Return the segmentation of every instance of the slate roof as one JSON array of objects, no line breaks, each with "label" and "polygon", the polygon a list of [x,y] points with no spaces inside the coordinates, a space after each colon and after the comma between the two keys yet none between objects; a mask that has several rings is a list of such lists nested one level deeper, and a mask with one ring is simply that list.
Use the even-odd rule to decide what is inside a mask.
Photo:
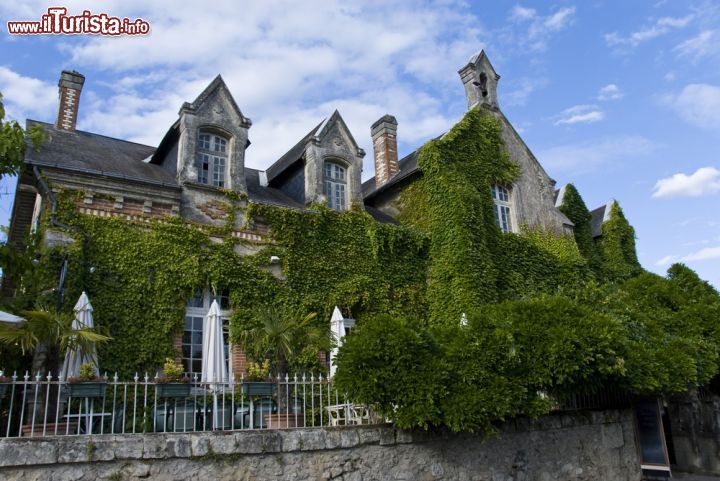
[{"label": "slate roof", "polygon": [[605,220],[606,211],[609,207],[610,203],[602,206],[595,209],[590,212],[591,216],[591,228],[593,239],[602,235],[602,226]]},{"label": "slate roof", "polygon": [[271,187],[262,186],[260,182],[260,171],[246,167],[244,168],[248,196],[249,200],[256,203],[269,204],[284,207],[289,207],[299,209],[304,209],[304,206],[287,195],[278,189]]},{"label": "slate roof", "polygon": [[318,129],[322,126],[325,121],[324,119],[316,126],[296,144],[279,159],[266,170],[268,182],[272,182],[273,179],[282,173],[301,158],[304,152],[306,144],[316,133]]},{"label": "slate roof", "polygon": [[418,156],[418,152],[417,150],[402,158],[399,162],[399,171],[390,179],[386,183],[379,187],[376,186],[375,177],[368,180],[362,184],[362,191],[363,197],[366,201],[378,194],[385,191],[391,187],[400,183],[404,180],[416,173],[420,172],[417,164]]},{"label": "slate roof", "polygon": [[27,126],[40,125],[46,133],[46,138],[38,150],[31,146],[27,148],[25,158],[26,163],[43,167],[53,167],[67,170],[171,187],[179,188],[175,178],[171,173],[156,165],[142,162],[154,153],[154,147],[117,139],[83,131],[67,132],[58,130],[51,124],[28,119]]}]

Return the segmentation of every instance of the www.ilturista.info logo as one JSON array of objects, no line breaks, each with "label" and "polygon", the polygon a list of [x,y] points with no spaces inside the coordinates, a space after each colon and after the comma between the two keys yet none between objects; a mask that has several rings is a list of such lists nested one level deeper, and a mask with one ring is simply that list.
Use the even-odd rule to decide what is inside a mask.
[{"label": "www.ilturista.info logo", "polygon": [[150,23],[140,18],[134,20],[110,16],[106,13],[94,14],[87,10],[80,15],[67,15],[67,8],[61,7],[52,7],[47,9],[47,13],[43,15],[39,21],[7,21],[8,32],[12,35],[31,35],[64,34],[72,35],[83,34],[106,35],[110,36],[131,35],[147,35],[150,31]]}]

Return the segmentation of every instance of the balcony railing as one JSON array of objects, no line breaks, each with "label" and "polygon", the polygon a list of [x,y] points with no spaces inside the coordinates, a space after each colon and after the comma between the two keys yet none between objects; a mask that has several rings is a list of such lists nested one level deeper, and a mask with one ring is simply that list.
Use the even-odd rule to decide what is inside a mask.
[{"label": "balcony railing", "polygon": [[367,406],[349,402],[333,387],[331,380],[320,375],[283,376],[268,382],[256,382],[243,379],[230,382],[200,382],[197,377],[188,383],[158,383],[150,375],[136,376],[131,381],[121,381],[118,376],[104,377],[98,382],[67,383],[51,376],[26,375],[13,374],[6,383],[0,382],[0,437],[34,437],[41,436],[206,431],[221,430],[276,429],[381,423],[385,421]]}]

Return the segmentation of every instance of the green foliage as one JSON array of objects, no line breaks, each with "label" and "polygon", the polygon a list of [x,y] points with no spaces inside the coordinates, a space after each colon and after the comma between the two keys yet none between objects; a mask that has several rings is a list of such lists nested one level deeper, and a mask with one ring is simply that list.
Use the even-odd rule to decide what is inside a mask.
[{"label": "green foliage", "polygon": [[417,183],[423,194],[416,196],[425,203],[414,208],[427,210],[427,218],[419,225],[427,228],[430,239],[430,262],[428,290],[427,294],[431,320],[438,322],[459,318],[461,312],[497,299],[496,281],[499,267],[493,262],[501,234],[494,221],[491,187],[494,183],[506,184],[511,182],[518,173],[518,167],[509,160],[502,141],[499,122],[481,109],[473,109],[442,138],[430,141],[419,150],[418,164],[424,175]]},{"label": "green foliage", "polygon": [[608,281],[615,281],[627,279],[640,273],[642,269],[638,261],[635,246],[635,233],[633,227],[629,224],[617,202],[613,202],[611,208],[609,219],[602,224],[602,235],[598,242],[598,248],[601,260],[601,276]]},{"label": "green foliage", "polygon": [[95,366],[91,363],[85,363],[80,366],[79,373],[79,381],[92,381],[96,379],[97,375]]},{"label": "green foliage", "polygon": [[252,358],[258,360],[270,360],[278,376],[288,374],[288,368],[295,372],[318,366],[318,352],[331,349],[331,336],[329,322],[317,323],[315,313],[306,314],[296,309],[267,306],[258,307],[251,322],[233,324],[231,333],[234,341],[239,343]]},{"label": "green foliage", "polygon": [[246,379],[250,381],[259,381],[266,380],[270,375],[270,359],[265,359],[262,363],[256,362],[252,362],[248,363],[247,368],[247,375]]},{"label": "green foliage", "polygon": [[[590,285],[574,296],[578,301],[590,306],[622,324],[625,332],[616,349],[623,354],[627,374],[618,380],[627,390],[637,393],[659,393],[670,394],[684,392],[688,389],[706,384],[718,371],[718,351],[720,347],[718,328],[720,321],[720,295],[683,265],[672,266],[669,278],[663,278],[654,274],[644,272],[619,284]],[[695,292],[692,297],[687,292]]]},{"label": "green foliage", "polygon": [[594,272],[598,273],[600,269],[600,256],[592,234],[591,214],[579,193],[573,184],[568,184],[565,188],[562,205],[558,208],[574,223],[574,235],[577,246],[581,254],[587,261],[588,265]]},{"label": "green foliage", "polygon": [[183,366],[172,358],[168,357],[165,361],[163,365],[163,381],[168,382],[178,382],[182,379],[183,371]]},{"label": "green foliage", "polygon": [[0,177],[4,175],[20,173],[23,166],[24,155],[26,148],[26,137],[37,148],[43,139],[43,135],[41,129],[33,128],[26,132],[23,129],[16,121],[5,121],[5,109],[2,100],[3,96],[0,93]]},{"label": "green foliage", "polygon": [[416,321],[383,316],[367,319],[346,340],[338,356],[339,368],[335,379],[340,390],[346,391],[354,400],[375,404],[402,428],[444,426],[456,431],[477,431],[494,432],[493,423],[519,413],[538,415],[548,411],[551,405],[542,392],[558,394],[580,389],[588,390],[612,376],[624,374],[624,362],[615,349],[623,327],[615,320],[562,297],[544,296],[537,299],[507,302],[485,306],[469,314],[469,325],[443,325],[426,328]]},{"label": "green foliage", "polygon": [[37,310],[35,311],[23,311],[22,315],[26,320],[18,326],[5,326],[0,329],[0,343],[8,345],[16,345],[20,347],[23,353],[34,351],[41,344],[56,346],[61,353],[67,350],[81,350],[88,352],[93,344],[109,342],[111,338],[103,333],[101,329],[82,328],[78,330],[72,326],[73,319],[70,315],[57,313],[45,310]]},{"label": "green foliage", "polygon": [[340,213],[321,206],[310,212],[252,204],[247,215],[270,224],[276,246],[264,252],[266,256],[277,254],[282,261],[285,279],[274,302],[300,307],[303,312],[315,312],[324,323],[329,318],[336,304],[348,315],[360,319],[367,315],[385,313],[413,315],[421,318],[425,316],[425,294],[428,244],[425,236],[413,230],[392,225],[380,224],[365,212],[352,210]]}]

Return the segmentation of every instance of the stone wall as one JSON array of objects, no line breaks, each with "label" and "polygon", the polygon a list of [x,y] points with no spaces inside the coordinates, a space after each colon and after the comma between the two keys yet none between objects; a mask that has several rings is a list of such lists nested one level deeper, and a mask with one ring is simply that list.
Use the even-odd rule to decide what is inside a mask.
[{"label": "stone wall", "polygon": [[709,395],[701,399],[695,394],[675,399],[668,403],[667,409],[670,421],[673,448],[676,463],[673,467],[680,471],[720,475],[720,397],[713,395]]},{"label": "stone wall", "polygon": [[501,436],[485,440],[482,436],[400,431],[389,425],[374,426],[212,433],[117,435],[0,440],[0,479],[11,481],[49,480],[58,481],[107,479],[115,481],[145,479],[168,480],[328,480],[351,481],[390,480],[432,481],[437,480],[517,481],[586,480],[640,481],[640,473],[631,414],[628,410],[552,415],[533,422],[526,419],[518,419],[501,426]]}]

